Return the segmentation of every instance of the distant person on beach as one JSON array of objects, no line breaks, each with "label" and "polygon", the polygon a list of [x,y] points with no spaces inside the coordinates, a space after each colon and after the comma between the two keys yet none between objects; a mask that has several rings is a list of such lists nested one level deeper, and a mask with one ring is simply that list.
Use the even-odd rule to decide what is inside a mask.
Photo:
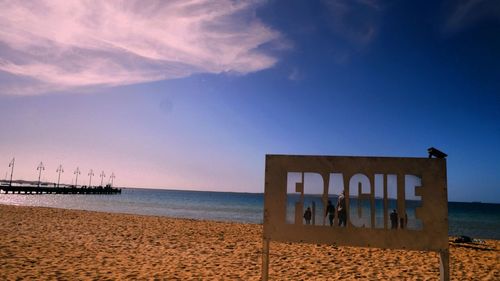
[{"label": "distant person on beach", "polygon": [[407,214],[406,212],[403,218],[402,216],[400,219],[400,228],[402,229],[406,228],[408,219]]},{"label": "distant person on beach", "polygon": [[342,191],[338,198],[337,207],[338,218],[339,220],[338,225],[341,226],[343,225],[344,227],[346,226],[347,214],[345,199],[345,191]]},{"label": "distant person on beach", "polygon": [[333,222],[335,214],[335,208],[331,201],[332,200],[328,200],[327,208],[326,209],[325,213],[325,217],[328,215],[330,226],[333,226]]},{"label": "distant person on beach", "polygon": [[392,213],[390,215],[391,225],[391,229],[397,229],[398,225],[398,215],[395,209],[393,209]]},{"label": "distant person on beach", "polygon": [[308,207],[305,212],[303,216],[305,220],[307,225],[309,225],[311,223],[311,219],[312,215],[310,207]]}]

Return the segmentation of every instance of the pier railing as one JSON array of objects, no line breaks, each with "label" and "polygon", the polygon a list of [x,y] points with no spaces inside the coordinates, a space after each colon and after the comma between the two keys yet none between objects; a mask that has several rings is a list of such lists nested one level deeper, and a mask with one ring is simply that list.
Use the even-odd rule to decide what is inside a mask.
[{"label": "pier railing", "polygon": [[7,195],[8,193],[27,194],[121,194],[121,189],[108,186],[99,186],[93,187],[81,186],[79,187],[75,186],[53,187],[45,186],[41,186],[19,185],[20,186],[13,185],[11,186],[1,185],[0,190],[4,191]]}]

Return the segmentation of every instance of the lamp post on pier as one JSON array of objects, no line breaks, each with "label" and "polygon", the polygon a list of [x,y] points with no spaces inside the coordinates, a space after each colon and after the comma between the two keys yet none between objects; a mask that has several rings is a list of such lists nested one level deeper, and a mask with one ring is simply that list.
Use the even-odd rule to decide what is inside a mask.
[{"label": "lamp post on pier", "polygon": [[11,167],[11,172],[10,177],[9,186],[12,186],[13,171],[14,171],[15,158],[14,157],[10,163],[9,162],[9,167]]},{"label": "lamp post on pier", "polygon": [[113,187],[113,183],[115,176],[114,172],[113,172],[110,177],[111,185],[111,187]]},{"label": "lamp post on pier", "polygon": [[77,187],[77,185],[78,175],[81,174],[80,169],[79,171],[79,167],[77,167],[74,173],[76,176],[75,183],[75,187]]},{"label": "lamp post on pier", "polygon": [[62,165],[59,165],[58,169],[55,171],[58,172],[58,179],[57,186],[59,189],[60,177],[61,173],[64,172]]},{"label": "lamp post on pier", "polygon": [[38,172],[39,170],[38,186],[39,187],[40,187],[41,181],[41,174],[42,170],[45,170],[45,168],[42,162],[41,161],[37,168]]},{"label": "lamp post on pier", "polygon": [[89,176],[89,189],[91,186],[91,179],[94,174],[93,170],[91,169],[88,174]]},{"label": "lamp post on pier", "polygon": [[100,175],[101,179],[101,185],[100,185],[102,188],[103,184],[103,180],[106,175],[105,176],[104,171],[102,171]]}]

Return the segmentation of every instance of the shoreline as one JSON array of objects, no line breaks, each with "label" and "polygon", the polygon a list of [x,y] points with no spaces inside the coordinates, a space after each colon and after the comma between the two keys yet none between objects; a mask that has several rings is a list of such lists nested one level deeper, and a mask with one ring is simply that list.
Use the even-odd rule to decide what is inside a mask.
[{"label": "shoreline", "polygon": [[[211,221],[207,220],[172,218],[167,217],[39,207],[0,205],[0,278],[4,280],[27,279],[153,279],[184,280],[188,279],[261,280],[262,224]],[[325,245],[272,242],[270,256],[270,280],[378,279],[435,280],[439,278],[439,261],[437,253],[429,252],[368,248],[336,247]],[[451,280],[491,280],[500,279],[498,260],[500,249],[500,240],[485,239],[485,244],[460,244],[450,243],[450,264]]]},{"label": "shoreline", "polygon": [[[263,209],[264,199],[262,194],[224,193],[197,191],[181,191],[163,190],[159,191],[139,189],[125,189],[122,195],[116,196],[43,195],[39,196],[11,195],[0,194],[0,204],[49,207],[86,210],[104,212],[123,213],[170,217],[203,219],[219,221],[259,224],[263,223]],[[499,220],[500,204],[483,204],[479,205],[448,202],[448,236],[459,236],[464,235],[475,238],[500,240],[500,225]],[[382,212],[380,202],[376,202],[376,220],[382,219]]]}]

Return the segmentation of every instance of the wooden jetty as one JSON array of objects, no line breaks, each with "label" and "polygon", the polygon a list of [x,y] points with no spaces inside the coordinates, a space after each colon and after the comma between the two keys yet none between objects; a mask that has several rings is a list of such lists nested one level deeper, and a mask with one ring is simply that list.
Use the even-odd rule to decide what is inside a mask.
[{"label": "wooden jetty", "polygon": [[121,189],[112,187],[108,185],[103,187],[103,186],[90,187],[84,186],[76,187],[78,186],[63,186],[59,187],[39,186],[35,186],[25,185],[17,186],[1,185],[0,190],[3,190],[6,194],[10,193],[25,194],[121,194]]}]

